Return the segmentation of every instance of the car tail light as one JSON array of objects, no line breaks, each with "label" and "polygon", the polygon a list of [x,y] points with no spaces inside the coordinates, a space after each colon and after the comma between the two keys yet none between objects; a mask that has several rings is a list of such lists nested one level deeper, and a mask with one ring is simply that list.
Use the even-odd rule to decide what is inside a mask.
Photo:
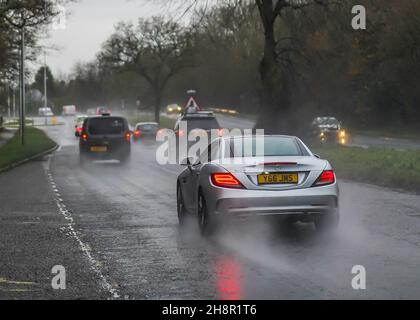
[{"label": "car tail light", "polygon": [[176,130],[176,134],[179,138],[180,137],[184,136],[184,131],[180,130],[178,130],[177,132]]},{"label": "car tail light", "polygon": [[85,133],[84,132],[81,136],[82,140],[86,142],[88,139],[88,135]]},{"label": "car tail light", "polygon": [[83,129],[79,127],[77,129],[76,127],[76,132],[81,133]]},{"label": "car tail light", "polygon": [[211,176],[211,180],[214,185],[218,187],[229,188],[243,188],[243,186],[240,181],[236,178],[230,173],[213,173]]},{"label": "car tail light", "polygon": [[321,186],[330,185],[334,183],[335,183],[335,176],[334,171],[330,170],[326,170],[328,171],[323,171],[322,173],[315,183],[314,186]]},{"label": "car tail light", "polygon": [[128,142],[131,138],[131,133],[130,132],[126,132],[125,137],[125,138]]},{"label": "car tail light", "polygon": [[263,163],[259,163],[258,166],[295,166],[298,164],[295,162],[265,162]]},{"label": "car tail light", "polygon": [[134,133],[135,136],[138,137],[142,134],[141,133],[139,130],[135,130]]}]

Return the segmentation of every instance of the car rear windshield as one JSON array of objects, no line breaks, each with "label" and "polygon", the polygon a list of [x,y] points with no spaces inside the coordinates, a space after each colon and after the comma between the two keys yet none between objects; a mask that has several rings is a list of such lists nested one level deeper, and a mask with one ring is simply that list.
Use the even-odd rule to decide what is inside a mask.
[{"label": "car rear windshield", "polygon": [[89,133],[93,135],[112,134],[121,134],[124,132],[125,128],[125,124],[123,119],[121,118],[97,118],[89,120],[88,129]]},{"label": "car rear windshield", "polygon": [[218,129],[220,128],[218,121],[214,118],[206,118],[204,119],[188,119],[187,122],[187,127],[188,131],[199,129],[207,130]]},{"label": "car rear windshield", "polygon": [[267,157],[272,156],[307,156],[309,155],[298,142],[295,138],[287,137],[246,137],[242,138],[230,139],[227,145],[230,151],[230,157],[256,157],[263,156]]},{"label": "car rear windshield", "polygon": [[144,124],[142,125],[138,125],[137,129],[143,131],[147,131],[154,132],[158,130],[158,126],[155,124]]}]

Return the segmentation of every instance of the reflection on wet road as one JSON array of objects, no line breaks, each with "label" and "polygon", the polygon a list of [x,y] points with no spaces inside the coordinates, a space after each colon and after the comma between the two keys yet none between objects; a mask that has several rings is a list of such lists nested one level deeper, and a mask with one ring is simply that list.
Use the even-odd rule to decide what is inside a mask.
[{"label": "reflection on wet road", "polygon": [[[178,227],[176,211],[176,178],[181,169],[176,166],[159,167],[155,159],[155,144],[134,143],[131,163],[125,167],[115,164],[95,163],[85,168],[79,167],[77,141],[72,135],[71,123],[64,126],[46,129],[63,147],[51,159],[51,171],[64,202],[71,212],[83,241],[88,244],[105,277],[120,292],[122,297],[138,299],[202,299],[209,298],[232,299],[326,299],[349,298],[363,299],[374,298],[420,298],[420,276],[418,269],[420,262],[420,221],[419,217],[420,196],[396,192],[371,186],[340,181],[341,194],[342,222],[337,234],[333,236],[320,236],[312,226],[299,224],[290,228],[261,221],[252,221],[227,228],[212,239],[206,240],[200,237],[194,220],[184,230]],[[351,287],[353,265],[366,266],[368,276],[367,291],[357,291]]]}]

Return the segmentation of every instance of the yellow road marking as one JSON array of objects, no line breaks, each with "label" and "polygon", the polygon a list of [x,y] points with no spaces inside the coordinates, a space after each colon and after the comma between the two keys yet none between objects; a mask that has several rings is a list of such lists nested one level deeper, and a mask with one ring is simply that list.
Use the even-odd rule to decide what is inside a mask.
[{"label": "yellow road marking", "polygon": [[4,278],[0,278],[0,284],[7,284],[24,285],[36,285],[36,283],[32,282],[26,282],[16,281],[8,280]]},{"label": "yellow road marking", "polygon": [[19,293],[32,291],[34,290],[22,289],[1,289],[0,287],[0,291],[7,292],[12,292]]}]

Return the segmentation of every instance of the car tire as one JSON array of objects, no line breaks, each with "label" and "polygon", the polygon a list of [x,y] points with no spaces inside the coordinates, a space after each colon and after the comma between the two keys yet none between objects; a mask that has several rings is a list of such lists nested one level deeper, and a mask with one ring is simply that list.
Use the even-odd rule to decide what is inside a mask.
[{"label": "car tire", "polygon": [[177,211],[179,223],[180,226],[185,226],[186,223],[187,213],[182,196],[182,191],[180,186],[178,183],[177,190]]},{"label": "car tire", "polygon": [[207,237],[213,235],[217,230],[217,224],[216,220],[214,216],[208,209],[204,196],[200,191],[198,198],[198,203],[197,207],[198,211],[198,225],[202,236]]},{"label": "car tire", "polygon": [[80,167],[81,165],[82,167],[86,165],[87,161],[87,159],[85,155],[81,152],[80,151],[79,160]]},{"label": "car tire", "polygon": [[122,156],[121,156],[119,160],[121,165],[127,165],[130,161],[130,153],[129,153],[127,154],[126,154]]},{"label": "car tire", "polygon": [[314,222],[316,227],[317,231],[324,232],[334,232],[338,227],[340,219],[339,213],[337,212],[334,212],[322,215],[321,215],[315,218]]}]

